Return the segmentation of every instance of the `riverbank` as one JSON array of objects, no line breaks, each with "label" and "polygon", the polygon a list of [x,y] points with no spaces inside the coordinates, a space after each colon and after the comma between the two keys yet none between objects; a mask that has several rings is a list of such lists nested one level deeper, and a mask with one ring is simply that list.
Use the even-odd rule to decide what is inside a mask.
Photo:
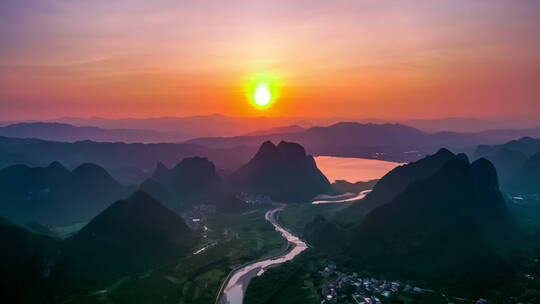
[{"label": "riverbank", "polygon": [[331,195],[322,195],[315,197],[313,201],[310,203],[313,205],[323,204],[342,203],[351,203],[364,198],[371,190],[366,190],[359,193],[347,193],[333,196]]},{"label": "riverbank", "polygon": [[238,268],[229,275],[224,288],[220,289],[217,304],[242,304],[245,291],[251,279],[261,274],[269,268],[285,262],[291,260],[307,248],[307,245],[299,238],[279,225],[276,215],[285,208],[285,205],[281,205],[276,208],[266,212],[265,219],[273,225],[275,229],[287,240],[290,248],[281,254],[276,256],[251,262],[242,267]]}]

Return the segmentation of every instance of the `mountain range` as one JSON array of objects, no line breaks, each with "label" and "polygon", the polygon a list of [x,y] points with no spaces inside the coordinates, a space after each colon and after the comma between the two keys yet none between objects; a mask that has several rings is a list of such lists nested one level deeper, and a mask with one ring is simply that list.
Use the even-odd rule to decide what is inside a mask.
[{"label": "mountain range", "polygon": [[131,195],[128,199],[116,201],[103,211],[72,237],[64,240],[33,233],[21,227],[0,219],[0,242],[7,245],[0,253],[0,289],[3,300],[12,303],[57,303],[68,299],[78,302],[73,296],[82,294],[84,298],[91,290],[101,290],[109,287],[119,279],[128,275],[137,275],[184,257],[191,252],[199,237],[196,233],[190,230],[180,217],[144,192],[139,191]]},{"label": "mountain range", "polygon": [[535,200],[538,201],[540,198],[540,151],[527,159],[519,169],[514,177],[509,182],[505,184],[505,189],[511,193],[516,195],[535,196]]},{"label": "mountain range", "polygon": [[[410,278],[438,282],[450,282],[460,288],[466,288],[487,291],[510,281],[512,277],[512,269],[505,259],[510,248],[511,240],[516,232],[499,188],[495,169],[489,161],[481,158],[470,165],[466,159],[452,158],[432,176],[415,180],[407,188],[391,201],[377,208],[367,215],[365,219],[352,233],[349,254],[354,257],[354,263],[363,267],[396,273]],[[369,244],[369,249],[364,248],[363,244]]]},{"label": "mountain range", "polygon": [[42,224],[59,225],[65,225],[88,220],[107,207],[111,201],[117,200],[126,194],[128,190],[109,175],[105,169],[94,164],[89,163],[83,164],[71,171],[58,162],[54,162],[45,167],[29,167],[25,165],[14,165],[0,170],[0,202],[3,215],[14,221],[21,223],[34,220]]},{"label": "mountain range", "polygon": [[[365,198],[358,204],[353,204],[340,213],[340,220],[347,224],[355,224],[372,210],[389,202],[396,198],[413,181],[431,176],[447,163],[446,162],[457,156],[448,150],[443,148],[433,155],[429,155],[417,161],[397,167],[385,174],[374,186],[371,192],[367,194]],[[467,157],[463,155],[459,156],[463,158]]]},{"label": "mountain range", "polygon": [[176,210],[188,207],[193,203],[202,203],[213,202],[219,199],[222,191],[222,178],[218,175],[214,164],[206,158],[198,157],[191,157],[184,159],[174,167],[169,170],[163,163],[158,163],[151,179],[147,180],[141,185],[141,189],[145,190],[154,195],[170,203],[171,207]]},{"label": "mountain range", "polygon": [[18,123],[0,127],[0,136],[19,138],[36,138],[44,140],[67,142],[73,142],[87,140],[99,142],[151,143],[166,142],[178,142],[187,139],[188,137],[178,132],[163,132],[151,130],[131,129],[107,129],[95,127],[83,126],[78,126],[62,123],[40,122],[33,122],[29,123]]},{"label": "mountain range", "polygon": [[485,145],[480,146],[476,149],[474,157],[484,157],[492,161],[498,170],[503,190],[512,196],[527,201],[538,201],[540,194],[540,139],[536,139],[528,137],[525,137],[517,140],[513,140],[501,145],[493,145],[489,146]]},{"label": "mountain range", "polygon": [[[65,289],[51,279],[52,271],[51,267],[55,260],[59,257],[58,252],[61,247],[61,241],[57,239],[33,233],[4,219],[0,219],[0,243],[5,244],[0,252],[0,292],[4,301],[11,303],[34,303],[38,301],[53,303],[60,300],[61,296],[59,296]],[[27,291],[32,289],[32,293]]]},{"label": "mountain range", "polygon": [[498,144],[520,136],[540,136],[540,129],[516,130],[495,130],[476,133],[464,133],[448,132],[428,133],[402,124],[364,124],[353,122],[340,122],[326,127],[313,127],[299,132],[250,136],[199,138],[186,141],[189,143],[214,148],[230,148],[240,146],[257,146],[266,141],[278,141],[282,140],[296,142],[302,145],[308,150],[315,155],[376,158],[393,161],[406,162],[417,160],[424,155],[433,153],[441,146],[446,146],[460,150],[464,150],[482,143],[487,144]]},{"label": "mountain range", "polygon": [[149,177],[156,164],[162,162],[168,166],[176,165],[179,159],[197,156],[210,158],[215,164],[219,172],[224,174],[231,172],[246,163],[258,147],[237,147],[229,149],[216,149],[181,143],[146,144],[138,143],[129,144],[123,143],[107,143],[88,141],[82,141],[73,143],[27,139],[0,137],[0,168],[15,164],[23,163],[32,166],[45,166],[51,162],[58,161],[69,168],[74,168],[83,163],[94,163],[106,168],[118,178],[123,178],[123,183],[135,180],[143,180],[145,175]]},{"label": "mountain range", "polygon": [[[515,272],[513,261],[518,256],[521,239],[520,233],[511,216],[499,187],[496,169],[487,159],[479,159],[471,164],[464,155],[456,155],[443,148],[437,153],[415,163],[396,168],[380,180],[370,195],[347,208],[343,211],[354,224],[344,224],[340,217],[330,220],[319,216],[305,227],[304,237],[313,245],[327,251],[337,251],[358,269],[377,272],[385,275],[427,282],[434,286],[452,286],[452,292],[471,292],[476,295],[507,284],[512,281]],[[371,204],[366,210],[359,207],[364,204]]]},{"label": "mountain range", "polygon": [[[105,167],[117,178],[126,183],[138,183],[146,178],[157,162],[162,162],[168,166],[173,166],[181,158],[197,156],[210,158],[216,165],[221,176],[234,171],[254,154],[259,146],[266,141],[278,142],[282,140],[301,144],[314,155],[361,157],[404,162],[414,161],[437,150],[439,146],[447,146],[457,150],[463,150],[480,144],[499,144],[515,137],[526,135],[539,135],[536,129],[514,131],[510,130],[490,131],[478,133],[458,133],[450,132],[428,133],[401,124],[363,124],[351,122],[343,122],[324,127],[312,127],[308,129],[294,128],[291,133],[290,127],[262,131],[262,135],[227,137],[199,138],[182,143],[165,143],[155,144],[83,141],[71,142],[48,141],[39,139],[0,137],[0,168],[17,163],[24,163],[34,166],[42,166],[57,160],[71,168],[75,167],[85,162],[91,162]],[[9,126],[3,128],[24,128],[25,132],[11,135],[36,137],[58,127],[58,124],[47,124],[35,123]],[[55,135],[53,131],[47,138],[66,139],[64,130]],[[63,128],[79,130],[86,128],[60,125]],[[158,141],[159,136],[145,140]],[[102,139],[113,136],[100,135]],[[290,133],[280,133],[287,129]],[[99,132],[108,132],[111,130],[102,130]]]},{"label": "mountain range", "polygon": [[292,117],[236,117],[217,114],[185,117],[132,118],[111,119],[96,117],[87,118],[67,117],[50,120],[49,122],[56,122],[69,124],[77,126],[91,126],[109,129],[137,129],[150,130],[164,132],[182,132],[187,138],[192,138],[210,136],[234,136],[264,130],[291,125],[298,125],[302,127],[307,127],[315,125],[327,125],[336,122],[343,118],[314,118]]},{"label": "mountain range", "polygon": [[275,134],[296,133],[301,132],[306,130],[306,128],[296,125],[289,125],[291,126],[275,127],[270,129],[254,131],[243,135],[244,136],[258,136]]},{"label": "mountain range", "polygon": [[[104,273],[108,277],[142,271],[154,266],[157,262],[161,263],[180,258],[190,253],[197,240],[197,235],[184,222],[180,216],[143,191],[137,191],[125,200],[116,201],[100,213],[72,237],[65,241],[66,249],[70,257],[76,256],[75,260],[83,273],[98,271]],[[77,262],[84,261],[84,266]]]},{"label": "mountain range", "polygon": [[[337,117],[237,117],[216,114],[198,116],[184,117],[131,118],[112,119],[97,117],[84,118],[72,117],[57,118],[49,121],[71,124],[78,126],[91,126],[112,129],[124,128],[133,129],[141,129],[161,131],[173,131],[184,130],[191,138],[205,136],[234,136],[252,132],[290,125],[298,125],[302,127],[325,126],[342,121],[348,121],[362,123],[372,123],[376,124],[397,123],[411,126],[426,132],[436,132],[447,131],[467,133],[501,129],[526,129],[538,126],[539,116],[531,116],[515,117],[511,119],[503,118],[478,118],[454,117],[435,119],[389,119],[367,118]],[[0,126],[14,123],[15,122],[0,122]]]}]

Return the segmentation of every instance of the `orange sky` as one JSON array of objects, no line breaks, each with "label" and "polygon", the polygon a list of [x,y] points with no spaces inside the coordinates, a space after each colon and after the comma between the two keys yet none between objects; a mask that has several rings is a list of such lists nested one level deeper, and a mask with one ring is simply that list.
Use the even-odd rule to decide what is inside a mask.
[{"label": "orange sky", "polygon": [[[482,1],[455,0],[441,1],[246,1],[178,1],[166,0],[150,1],[4,0],[0,4],[0,120],[53,118],[63,116],[145,117],[152,116],[182,116],[217,113],[241,116],[325,116],[403,118],[430,118],[456,116],[488,116],[540,114],[540,38],[540,3],[534,0]],[[279,79],[281,94],[272,107],[264,112],[254,109],[245,98],[245,85],[251,75],[270,72]]]}]

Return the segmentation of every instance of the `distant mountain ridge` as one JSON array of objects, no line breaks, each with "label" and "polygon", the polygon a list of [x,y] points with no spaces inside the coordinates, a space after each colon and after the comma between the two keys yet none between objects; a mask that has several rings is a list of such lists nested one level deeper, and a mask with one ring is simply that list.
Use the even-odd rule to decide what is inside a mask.
[{"label": "distant mountain ridge", "polygon": [[525,130],[496,130],[477,133],[464,133],[448,132],[428,133],[402,124],[376,124],[370,123],[364,124],[353,122],[340,122],[326,127],[312,127],[304,131],[289,133],[251,136],[198,138],[187,141],[188,143],[215,148],[229,148],[237,146],[257,146],[266,141],[286,141],[297,142],[316,155],[376,158],[393,161],[406,162],[417,160],[423,156],[434,152],[441,146],[445,146],[460,149],[476,146],[480,143],[490,144],[503,142],[525,134],[540,134],[540,128]]},{"label": "distant mountain ridge", "polygon": [[[495,130],[476,133],[462,133],[450,132],[428,133],[402,124],[363,124],[352,122],[340,122],[327,126],[302,129],[304,125],[291,129],[282,125],[263,131],[261,135],[226,137],[208,137],[196,138],[179,144],[165,143],[152,145],[81,141],[77,141],[70,144],[66,142],[48,142],[37,140],[0,139],[0,167],[16,163],[28,163],[34,165],[42,165],[58,159],[70,167],[80,165],[75,160],[85,158],[84,162],[93,162],[111,169],[118,168],[118,175],[125,175],[125,180],[141,180],[141,174],[133,171],[133,167],[149,171],[159,160],[171,167],[179,157],[201,156],[210,158],[220,169],[233,170],[244,161],[265,141],[283,141],[298,142],[314,155],[357,157],[371,158],[402,162],[414,161],[428,154],[434,153],[439,146],[447,146],[459,150],[482,144],[498,144],[517,137],[540,135],[540,129],[516,130]],[[179,127],[173,131],[137,130],[124,129],[108,130],[49,123],[23,123],[0,128],[0,137],[3,129],[10,136],[51,138],[71,141],[88,138],[111,141],[144,141],[153,142],[174,141],[178,132],[192,132]],[[258,125],[258,119],[253,119],[245,129],[239,128],[242,124],[229,117],[216,116],[193,118],[197,126],[194,131],[206,128],[202,122],[214,118],[218,120],[224,119],[228,123],[239,123],[237,133],[243,134],[252,127],[258,130],[265,124]],[[226,135],[226,126],[211,124],[217,134]],[[19,150],[13,143],[23,145],[32,144],[32,149]],[[118,156],[120,149],[123,155],[132,155],[128,158]],[[43,145],[47,145],[46,151],[39,151]],[[173,132],[173,138],[168,137],[169,132]],[[180,156],[171,157],[175,153]],[[59,128],[64,131],[54,131]],[[146,121],[150,125],[152,120]],[[223,132],[219,133],[220,126]]]},{"label": "distant mountain ridge", "polygon": [[304,131],[307,129],[297,125],[290,125],[292,126],[275,127],[270,129],[260,130],[248,133],[243,135],[244,136],[258,136],[274,134],[295,133]]},{"label": "distant mountain ridge", "polygon": [[66,123],[79,126],[92,126],[111,129],[138,129],[151,130],[163,132],[176,132],[181,131],[187,138],[191,138],[211,136],[234,136],[262,130],[291,125],[298,125],[304,127],[316,125],[326,125],[344,119],[342,118],[314,118],[292,117],[237,117],[218,114],[211,114],[209,115],[204,115],[181,117],[134,118],[109,119],[97,117],[85,118],[67,117],[50,120],[52,122]]},{"label": "distant mountain ridge", "polygon": [[[540,153],[540,139],[536,139],[529,137],[524,137],[519,139],[510,141],[500,145],[479,145],[474,153],[474,158],[486,158],[493,162],[497,169],[504,189],[507,185],[514,191],[518,190],[519,178],[526,184],[534,183],[535,179],[527,181],[524,176],[530,174],[525,172],[529,169],[535,168],[533,159],[534,155]],[[523,186],[521,190],[526,189]],[[510,182],[513,185],[509,186]]]},{"label": "distant mountain ridge", "polygon": [[[112,119],[97,117],[84,118],[70,117],[59,118],[50,120],[52,122],[58,122],[81,126],[92,126],[104,128],[117,128],[140,129],[163,131],[171,131],[184,130],[191,134],[191,137],[218,136],[235,136],[261,130],[290,125],[298,125],[302,127],[321,126],[326,126],[342,121],[382,124],[388,123],[393,124],[397,123],[407,125],[429,133],[446,131],[466,133],[480,132],[490,130],[515,129],[526,129],[538,127],[539,116],[526,116],[509,119],[501,118],[486,118],[452,117],[436,119],[387,119],[343,117],[255,117],[236,117],[218,114],[178,117],[134,118]],[[205,135],[200,132],[201,126],[208,126],[213,125]]]},{"label": "distant mountain ridge", "polygon": [[536,196],[540,198],[540,151],[529,158],[518,168],[514,177],[505,185],[507,190],[514,195],[531,195]]},{"label": "distant mountain ridge", "polygon": [[178,142],[187,139],[188,137],[178,132],[161,132],[152,130],[132,129],[105,129],[96,127],[82,126],[75,126],[63,123],[43,122],[32,122],[30,123],[18,123],[0,127],[0,136],[20,138],[37,138],[45,140],[69,142],[88,140],[99,142],[149,143],[168,142]]},{"label": "distant mountain ridge", "polygon": [[218,169],[230,172],[236,169],[250,158],[258,147],[239,147],[224,149],[214,149],[191,144],[179,143],[175,144],[171,143],[149,144],[135,143],[131,144],[121,143],[110,143],[87,141],[81,141],[72,143],[23,138],[0,137],[0,168],[15,164],[23,163],[32,166],[45,166],[55,161],[59,161],[66,166],[72,168],[87,162],[94,163],[107,168],[133,168],[150,172],[154,169],[156,162],[162,162],[169,166],[175,165],[179,159],[197,156],[209,158],[215,163]]}]

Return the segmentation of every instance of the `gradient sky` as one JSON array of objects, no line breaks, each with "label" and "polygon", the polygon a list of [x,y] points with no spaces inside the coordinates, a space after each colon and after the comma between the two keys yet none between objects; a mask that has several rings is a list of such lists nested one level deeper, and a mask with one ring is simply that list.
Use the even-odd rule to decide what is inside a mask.
[{"label": "gradient sky", "polygon": [[[365,1],[255,1],[91,0],[0,0],[0,120],[41,119],[68,116],[138,117],[173,116],[218,113],[240,116],[326,116],[404,118],[471,117],[540,114],[540,1],[531,0]],[[280,97],[270,109],[260,112],[248,104],[244,91],[249,78],[261,73],[270,73],[279,79]]]}]

